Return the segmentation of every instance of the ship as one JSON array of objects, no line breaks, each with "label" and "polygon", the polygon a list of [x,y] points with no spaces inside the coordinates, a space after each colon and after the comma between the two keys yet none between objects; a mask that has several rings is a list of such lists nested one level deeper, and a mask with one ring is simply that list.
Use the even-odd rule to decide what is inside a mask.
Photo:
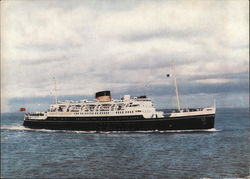
[{"label": "ship", "polygon": [[210,129],[214,128],[214,124],[216,109],[215,105],[210,107],[198,108],[190,108],[186,109],[180,108],[178,99],[177,108],[169,112],[165,112],[161,110],[156,110],[151,99],[145,95],[133,97],[129,95],[125,95],[120,99],[113,99],[110,90],[106,90],[97,92],[93,101],[89,101],[85,99],[78,101],[67,100],[65,101],[57,101],[53,104],[51,104],[48,110],[44,112],[32,112],[24,114],[24,120],[23,125],[28,128],[39,129],[64,130],[96,131],[155,131],[178,130],[193,130]]}]

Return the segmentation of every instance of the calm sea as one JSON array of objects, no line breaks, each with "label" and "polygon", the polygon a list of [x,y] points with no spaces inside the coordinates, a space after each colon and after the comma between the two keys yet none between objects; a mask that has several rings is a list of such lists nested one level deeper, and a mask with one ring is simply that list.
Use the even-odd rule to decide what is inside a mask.
[{"label": "calm sea", "polygon": [[1,178],[101,178],[131,178],[145,179],[170,178],[243,178],[249,176],[250,150],[250,142],[249,109],[218,109],[216,117],[215,129],[197,132],[192,131],[186,132],[182,131],[166,132],[103,132],[105,133],[41,130],[33,130],[22,127],[23,114],[17,113],[1,114]]}]

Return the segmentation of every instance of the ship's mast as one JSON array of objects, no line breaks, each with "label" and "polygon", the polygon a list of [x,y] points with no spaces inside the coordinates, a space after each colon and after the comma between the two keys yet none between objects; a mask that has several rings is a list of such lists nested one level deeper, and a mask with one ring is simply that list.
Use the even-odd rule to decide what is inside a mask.
[{"label": "ship's mast", "polygon": [[53,77],[54,81],[54,92],[55,102],[57,105],[58,100],[57,93],[57,86],[55,77]]},{"label": "ship's mast", "polygon": [[180,104],[179,95],[177,83],[175,71],[175,67],[173,63],[172,69],[173,71],[173,75],[175,87],[176,98],[178,111],[180,111]]}]

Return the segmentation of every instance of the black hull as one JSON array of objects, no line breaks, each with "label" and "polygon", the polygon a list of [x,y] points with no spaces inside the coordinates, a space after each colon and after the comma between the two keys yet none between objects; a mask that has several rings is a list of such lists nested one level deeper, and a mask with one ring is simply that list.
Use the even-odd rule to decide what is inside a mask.
[{"label": "black hull", "polygon": [[127,119],[120,117],[121,119],[116,117],[88,118],[65,118],[59,117],[55,118],[49,118],[45,120],[24,120],[23,124],[25,127],[39,129],[65,130],[69,130],[92,131],[138,131],[157,130],[161,131],[168,130],[186,130],[205,129],[209,129],[214,128],[214,121],[215,115],[201,115],[199,116],[191,116],[170,118],[146,119],[141,116],[139,117],[137,116],[132,119]]}]

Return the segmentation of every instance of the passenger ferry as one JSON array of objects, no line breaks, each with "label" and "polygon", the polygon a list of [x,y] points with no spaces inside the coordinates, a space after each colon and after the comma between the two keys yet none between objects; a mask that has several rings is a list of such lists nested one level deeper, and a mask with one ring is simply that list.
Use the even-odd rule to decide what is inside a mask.
[{"label": "passenger ferry", "polygon": [[[133,97],[129,95],[124,95],[120,100],[112,99],[111,92],[107,90],[107,91],[96,92],[94,101],[83,100],[79,101],[70,101],[70,100],[61,102],[56,100],[56,104],[51,104],[49,110],[45,112],[26,113],[24,117],[24,121],[23,125],[29,128],[49,129],[58,130],[70,130],[93,131],[149,131],[156,130],[160,131],[171,130],[183,130],[206,129],[214,128],[214,122],[216,110],[215,106],[205,108],[189,109],[181,109],[178,104],[178,109],[175,110],[169,113],[165,113],[161,111],[156,110],[151,99],[146,96],[141,96]],[[179,105],[179,99],[177,98],[178,103]]]}]

